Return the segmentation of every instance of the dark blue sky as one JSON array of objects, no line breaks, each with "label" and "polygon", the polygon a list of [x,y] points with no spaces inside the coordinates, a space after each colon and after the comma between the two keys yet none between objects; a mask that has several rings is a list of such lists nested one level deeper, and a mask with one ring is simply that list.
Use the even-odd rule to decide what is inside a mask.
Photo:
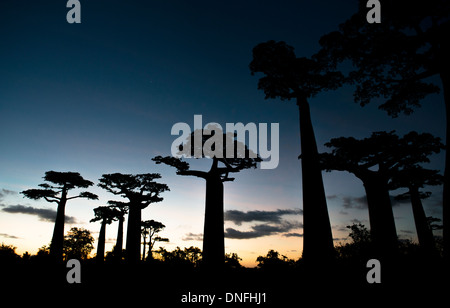
[{"label": "dark blue sky", "polygon": [[[115,1],[81,0],[81,24],[67,24],[66,19],[66,1],[29,1],[1,0],[0,8],[0,188],[17,192],[38,185],[46,170],[77,171],[94,182],[104,173],[120,172],[129,173],[160,172],[172,191],[166,194],[166,200],[145,215],[157,218],[172,227],[174,245],[184,246],[183,234],[198,234],[202,232],[204,182],[200,180],[175,176],[172,168],[153,164],[150,158],[156,155],[168,155],[175,136],[170,136],[170,129],[176,122],[185,122],[193,127],[193,114],[203,114],[203,123],[211,122],[280,123],[280,163],[277,169],[246,171],[237,176],[236,183],[226,183],[226,208],[245,211],[301,208],[301,168],[297,157],[300,152],[298,113],[295,103],[264,99],[264,94],[257,89],[258,76],[251,76],[248,68],[254,45],[269,40],[283,40],[295,47],[297,56],[310,56],[319,49],[319,37],[333,30],[356,10],[356,1]],[[319,147],[331,138],[342,136],[367,137],[374,131],[395,129],[400,134],[413,130],[444,136],[444,112],[442,95],[430,96],[423,102],[424,106],[411,116],[392,119],[372,105],[363,108],[353,103],[352,88],[347,87],[320,95],[311,100],[311,112]],[[353,219],[367,219],[365,211],[345,206],[348,200],[356,200],[364,194],[361,182],[346,173],[324,174],[334,235],[339,238],[346,235],[339,230]],[[85,217],[79,220],[87,222],[92,214],[92,208],[105,203],[111,196],[96,188],[102,199],[97,202],[85,202],[87,206],[72,214]],[[40,207],[51,207],[44,202],[25,200],[18,195],[13,199],[0,201],[6,206],[20,203]],[[408,213],[397,214],[397,229],[415,231]],[[267,251],[270,247],[277,248],[278,237],[264,237],[257,251]],[[169,214],[174,211],[183,215],[191,211],[197,213],[196,218],[183,224]],[[15,246],[39,247],[48,242],[51,236],[43,235],[43,243],[25,244],[25,233]],[[430,201],[427,214],[440,217],[440,210],[434,205],[440,197],[436,193],[436,199]],[[297,257],[301,251],[301,237],[289,241]],[[442,155],[434,157],[432,167],[442,169],[443,163]],[[198,194],[193,198],[182,193],[197,188]],[[194,204],[195,209],[179,205],[187,200]],[[181,225],[191,226],[176,233],[174,229]],[[0,225],[0,233],[12,234]],[[24,215],[10,216],[20,222]],[[96,231],[97,226],[85,225]]]}]

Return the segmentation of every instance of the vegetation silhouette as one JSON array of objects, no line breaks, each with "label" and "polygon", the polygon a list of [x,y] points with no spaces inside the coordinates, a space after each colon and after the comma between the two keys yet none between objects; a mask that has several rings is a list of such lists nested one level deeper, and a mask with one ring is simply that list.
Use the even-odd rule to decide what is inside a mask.
[{"label": "vegetation silhouette", "polygon": [[[141,221],[141,232],[143,240],[143,244],[142,261],[146,260],[145,256],[146,250],[146,245],[148,244],[149,248],[148,255],[147,259],[153,259],[152,250],[156,242],[169,242],[169,238],[164,238],[157,236],[157,232],[158,233],[163,230],[166,226],[160,222],[153,220]],[[149,238],[147,243],[147,236]]]},{"label": "vegetation silhouette", "polygon": [[343,137],[331,139],[325,146],[332,148],[332,152],[319,154],[322,168],[327,171],[336,170],[351,172],[362,181],[366,192],[369,213],[370,227],[372,238],[378,252],[384,257],[392,257],[396,253],[398,246],[396,229],[389,191],[389,183],[400,170],[413,167],[420,163],[429,162],[428,156],[433,153],[439,153],[443,146],[439,139],[427,133],[419,134],[415,132],[411,132],[400,138],[393,132],[375,132],[370,137],[359,140],[352,137]]},{"label": "vegetation silhouette", "polygon": [[129,209],[127,233],[126,252],[127,261],[131,263],[135,263],[140,260],[141,210],[153,203],[161,202],[163,199],[160,194],[170,189],[166,184],[159,183],[153,180],[161,179],[161,175],[156,173],[138,174],[134,175],[130,174],[112,173],[114,174],[103,174],[99,181],[98,186],[115,195],[118,195],[129,200],[127,204]]},{"label": "vegetation silhouette", "polygon": [[[375,25],[367,23],[366,17],[367,11],[365,0],[359,0],[359,11],[339,26],[339,30],[323,36],[319,41],[322,47],[318,55],[319,62],[334,68],[339,64],[350,60],[353,67],[347,78],[348,82],[356,85],[354,96],[355,102],[363,106],[373,101],[380,102],[379,97],[387,99],[378,107],[396,118],[400,113],[411,114],[416,107],[420,107],[420,101],[428,95],[439,92],[439,86],[433,82],[432,76],[438,76],[442,84],[446,121],[446,139],[445,144],[450,144],[450,56],[450,42],[447,37],[450,32],[450,2],[446,0],[436,0],[428,1],[424,6],[422,1],[412,0],[385,1],[382,6],[381,23]],[[445,246],[450,247],[450,233],[448,224],[450,207],[450,151],[446,151],[443,190],[443,215],[444,227],[443,231]],[[450,257],[450,253],[445,253],[447,261]]]},{"label": "vegetation silhouette", "polygon": [[99,263],[101,263],[104,261],[105,247],[106,225],[109,224],[118,219],[121,214],[120,211],[114,208],[106,206],[100,206],[94,209],[95,217],[89,221],[92,222],[101,221],[101,226],[99,234],[98,243],[97,254],[96,258]]},{"label": "vegetation silhouette", "polygon": [[93,244],[94,240],[89,230],[82,228],[72,227],[64,238],[63,248],[64,252],[64,260],[66,261],[70,259],[86,260],[91,252],[94,248]]},{"label": "vegetation silhouette", "polygon": [[58,205],[53,234],[50,246],[50,254],[57,260],[62,261],[64,235],[65,207],[68,200],[79,198],[84,198],[93,200],[97,200],[98,196],[87,191],[83,191],[77,195],[68,197],[68,192],[73,189],[80,188],[87,188],[93,185],[93,182],[86,180],[77,172],[65,172],[47,171],[43,180],[52,184],[45,183],[38,185],[44,189],[29,189],[21,192],[25,197],[36,200],[44,199],[48,202],[53,202]]},{"label": "vegetation silhouette", "polygon": [[[156,156],[152,160],[158,164],[162,163],[177,168],[176,174],[184,176],[195,176],[206,180],[205,213],[203,241],[203,263],[205,267],[217,269],[222,269],[224,265],[225,248],[224,239],[224,190],[223,183],[229,181],[234,181],[234,178],[229,178],[229,173],[237,173],[245,169],[256,168],[257,164],[261,159],[246,146],[236,140],[237,136],[230,133],[224,134],[220,128],[216,127],[210,127],[204,131],[197,130],[192,133],[184,145],[180,145],[180,152],[190,149],[190,153],[202,153],[202,157],[212,159],[210,171],[190,170],[190,164],[180,158],[169,156],[164,157],[160,156]],[[219,136],[216,143],[211,145],[211,152],[202,151],[210,140],[211,136]],[[229,145],[234,145],[234,154],[232,158],[227,157],[223,157]],[[195,138],[201,138],[201,143],[195,142]],[[223,155],[215,155],[220,152]]]},{"label": "vegetation silhouette", "polygon": [[265,76],[259,79],[258,88],[264,91],[266,99],[271,98],[279,98],[283,100],[295,99],[299,110],[301,146],[303,213],[303,242],[303,257],[319,263],[323,260],[332,259],[334,254],[333,241],[323,181],[319,161],[316,141],[312,124],[308,99],[322,91],[339,88],[343,81],[343,75],[339,72],[328,70],[326,66],[314,60],[303,57],[295,57],[294,48],[283,42],[270,41],[257,45],[253,50],[253,59],[249,66],[252,75],[262,72]]}]

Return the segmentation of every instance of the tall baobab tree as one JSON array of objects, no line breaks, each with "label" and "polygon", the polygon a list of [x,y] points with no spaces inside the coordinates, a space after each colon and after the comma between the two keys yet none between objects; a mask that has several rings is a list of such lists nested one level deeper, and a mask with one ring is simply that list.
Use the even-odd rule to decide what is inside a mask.
[{"label": "tall baobab tree", "polygon": [[[406,0],[384,1],[382,5],[381,24],[369,24],[366,19],[366,0],[359,0],[359,10],[339,27],[339,31],[330,32],[319,40],[322,47],[318,58],[332,67],[344,62],[348,71],[348,59],[354,65],[347,80],[356,86],[354,97],[356,102],[363,106],[371,102],[384,102],[378,107],[394,117],[402,113],[409,115],[420,105],[421,100],[433,93],[443,92],[444,112],[446,119],[446,145],[450,145],[450,56],[450,41],[448,37],[450,30],[450,2],[446,0],[430,0],[425,6],[422,0]],[[444,255],[447,261],[450,260],[450,223],[446,222],[450,219],[450,151],[446,151],[443,190],[443,223]]]},{"label": "tall baobab tree", "polygon": [[161,178],[160,174],[155,173],[139,174],[127,174],[115,173],[113,174],[103,174],[99,181],[98,186],[113,194],[118,195],[129,200],[128,205],[129,210],[128,219],[126,251],[126,257],[128,262],[135,263],[140,260],[140,246],[141,210],[153,203],[160,202],[164,199],[159,194],[169,190],[168,185],[156,182],[155,180]]},{"label": "tall baobab tree", "polygon": [[266,99],[271,98],[279,98],[283,100],[295,99],[299,111],[300,123],[303,211],[304,234],[303,239],[303,256],[306,260],[317,261],[331,259],[335,255],[331,228],[321,170],[319,163],[317,146],[310,113],[310,109],[308,100],[322,91],[338,88],[342,83],[342,73],[329,71],[326,66],[312,59],[296,56],[292,47],[283,42],[269,41],[258,45],[253,50],[253,59],[249,66],[252,74],[263,73],[264,77],[259,79],[258,88],[264,91]]},{"label": "tall baobab tree", "polygon": [[411,132],[400,138],[393,132],[374,132],[371,137],[360,140],[350,137],[343,137],[331,139],[325,146],[332,148],[332,153],[324,153],[320,155],[322,167],[326,171],[337,170],[351,172],[363,182],[367,198],[372,239],[376,248],[382,256],[389,257],[395,253],[398,244],[395,224],[389,192],[389,182],[396,173],[403,167],[430,161],[428,156],[433,153],[438,153],[443,147],[440,139],[426,133],[421,134]]},{"label": "tall baobab tree", "polygon": [[86,180],[77,172],[65,172],[47,171],[44,177],[44,181],[49,182],[38,185],[43,189],[29,189],[21,192],[25,197],[36,200],[44,199],[48,202],[53,202],[57,204],[57,212],[52,239],[50,246],[50,255],[54,257],[55,260],[60,261],[62,260],[63,251],[64,233],[65,209],[67,201],[78,198],[97,200],[98,196],[87,191],[80,192],[79,194],[72,196],[68,196],[68,191],[79,188],[87,188],[94,184],[90,181]]},{"label": "tall baobab tree", "polygon": [[[189,163],[179,158],[169,156],[165,157],[158,156],[151,159],[158,164],[164,163],[177,169],[176,174],[184,176],[194,176],[206,180],[205,213],[203,241],[203,263],[206,267],[213,268],[223,268],[225,258],[224,231],[224,182],[234,181],[234,178],[229,177],[229,173],[237,173],[245,169],[256,168],[261,159],[244,145],[236,140],[232,134],[224,134],[219,128],[213,132],[209,132],[205,135],[212,135],[223,136],[222,142],[215,145],[217,150],[223,146],[222,154],[227,153],[226,145],[234,144],[234,153],[233,157],[225,157],[211,153],[203,153],[201,157],[212,159],[210,171],[191,170]],[[202,140],[199,144],[203,147],[208,140],[202,132],[193,132],[187,143],[183,145],[195,153],[199,151],[195,147],[197,142],[190,140],[196,138],[196,135],[201,136]]]},{"label": "tall baobab tree", "polygon": [[98,240],[97,257],[96,255],[97,262],[103,262],[104,260],[105,247],[106,225],[111,223],[116,220],[119,214],[119,210],[106,206],[100,206],[94,209],[95,217],[89,221],[92,222],[101,221],[101,226]]}]

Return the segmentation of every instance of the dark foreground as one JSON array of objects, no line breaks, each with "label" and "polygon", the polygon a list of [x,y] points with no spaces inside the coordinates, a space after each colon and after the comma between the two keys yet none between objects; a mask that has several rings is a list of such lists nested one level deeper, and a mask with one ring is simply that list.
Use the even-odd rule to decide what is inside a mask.
[{"label": "dark foreground", "polygon": [[172,266],[145,263],[132,266],[124,264],[96,264],[93,260],[82,262],[79,271],[81,283],[68,283],[67,275],[74,277],[65,263],[57,265],[47,262],[37,262],[9,264],[5,263],[0,264],[1,274],[1,287],[3,300],[10,299],[19,306],[45,304],[64,306],[103,306],[115,305],[153,307],[172,305],[169,307],[201,306],[248,307],[309,307],[331,304],[337,306],[358,307],[399,304],[406,305],[421,302],[428,307],[441,302],[450,290],[447,276],[440,259],[433,262],[422,263],[399,261],[388,264],[382,261],[380,275],[381,283],[368,283],[366,277],[369,270],[363,262],[350,264],[338,263],[327,267],[300,265],[292,268],[250,269],[246,268],[218,270]]}]

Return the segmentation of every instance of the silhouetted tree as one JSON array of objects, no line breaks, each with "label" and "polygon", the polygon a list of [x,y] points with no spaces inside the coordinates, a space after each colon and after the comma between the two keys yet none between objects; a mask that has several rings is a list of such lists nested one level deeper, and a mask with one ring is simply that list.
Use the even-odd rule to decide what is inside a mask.
[{"label": "silhouetted tree", "polygon": [[64,255],[66,260],[74,258],[80,260],[86,259],[94,247],[93,245],[94,239],[91,234],[89,230],[82,228],[73,227],[68,231],[66,236],[65,236],[63,245],[64,251]]},{"label": "silhouetted tree", "polygon": [[170,188],[165,184],[159,183],[153,180],[161,178],[160,174],[154,173],[132,175],[128,174],[114,173],[115,174],[103,174],[99,181],[98,186],[116,195],[119,195],[129,200],[128,206],[129,208],[126,249],[128,261],[133,263],[140,260],[140,233],[141,211],[149,205],[164,200],[159,195]]},{"label": "silhouetted tree", "polygon": [[339,259],[348,260],[352,263],[359,262],[365,264],[367,260],[373,257],[373,251],[371,243],[371,238],[369,230],[361,223],[354,223],[351,225],[345,227],[350,230],[349,237],[353,240],[348,243],[337,245],[336,249],[338,254]]},{"label": "silhouetted tree", "polygon": [[93,200],[97,200],[98,196],[90,192],[84,191],[74,196],[68,197],[68,192],[73,189],[78,188],[87,188],[93,185],[92,181],[85,180],[79,173],[73,172],[65,172],[47,171],[43,177],[45,181],[51,183],[51,184],[46,183],[38,185],[44,189],[31,189],[20,192],[26,197],[35,200],[44,199],[48,202],[54,202],[58,205],[53,234],[50,247],[50,253],[56,260],[61,261],[63,251],[64,231],[65,211],[66,201],[77,198],[84,198]]},{"label": "silhouetted tree", "polygon": [[113,250],[114,258],[118,261],[122,260],[123,242],[123,225],[125,218],[125,214],[129,213],[128,212],[128,203],[117,201],[109,200],[108,203],[109,204],[111,208],[113,208],[117,210],[117,214],[116,218],[118,221],[118,230],[116,239],[116,243]]},{"label": "silhouetted tree", "polygon": [[[348,80],[357,86],[354,96],[355,100],[363,106],[372,101],[379,102],[379,97],[387,99],[380,107],[394,117],[401,113],[410,114],[414,108],[420,106],[420,100],[430,94],[439,92],[439,86],[428,77],[437,76],[441,79],[442,85],[447,123],[446,130],[446,144],[450,145],[450,41],[448,37],[450,30],[450,2],[446,0],[430,0],[424,6],[423,1],[409,0],[383,1],[382,7],[381,24],[370,24],[366,22],[367,7],[367,0],[359,0],[359,11],[339,26],[339,30],[323,36],[320,41],[322,48],[319,59],[332,67],[346,60],[350,60],[353,67]],[[444,175],[443,202],[444,240],[445,246],[450,247],[450,227],[447,222],[450,209],[450,151],[447,151]]]},{"label": "silhouetted tree", "polygon": [[408,189],[408,191],[395,197],[398,200],[410,199],[418,238],[420,246],[423,252],[431,256],[436,255],[437,253],[436,247],[432,230],[424,210],[421,199],[427,198],[432,194],[429,192],[421,192],[420,189],[427,185],[441,185],[444,178],[440,175],[438,170],[434,170],[426,169],[420,166],[414,165],[398,171],[391,180],[390,184],[390,188],[393,189],[404,187]]},{"label": "silhouetted tree", "polygon": [[244,267],[240,264],[240,261],[242,261],[242,258],[239,257],[237,253],[227,253],[229,254],[225,254],[225,264],[226,268],[237,269]]},{"label": "silhouetted tree", "polygon": [[98,262],[103,262],[104,260],[105,249],[105,245],[106,225],[111,223],[116,220],[120,212],[116,209],[110,207],[104,206],[100,206],[94,209],[95,217],[89,221],[92,222],[101,221],[101,226],[98,241],[97,255],[96,258]]},{"label": "silhouetted tree", "polygon": [[142,221],[141,224],[141,228],[142,226],[141,232],[143,239],[143,247],[142,260],[145,260],[146,247],[147,243],[147,236],[149,237],[148,244],[149,248],[148,257],[150,259],[152,259],[152,250],[156,241],[166,242],[170,241],[166,238],[162,238],[158,236],[154,236],[165,228],[165,225],[160,222],[153,220],[148,220],[146,221]]},{"label": "silhouetted tree", "polygon": [[398,248],[397,236],[389,192],[388,183],[395,173],[403,167],[429,161],[428,156],[432,153],[438,153],[443,147],[440,139],[426,133],[421,134],[411,132],[400,138],[392,132],[375,132],[370,137],[360,140],[350,137],[335,138],[324,145],[333,149],[331,153],[324,153],[320,154],[322,168],[328,171],[333,170],[347,171],[353,174],[363,182],[367,198],[371,233],[375,246],[382,255],[389,256]]},{"label": "silhouetted tree", "polygon": [[269,250],[266,256],[261,256],[257,257],[257,261],[258,263],[257,267],[262,269],[271,270],[279,270],[288,268],[293,265],[295,264],[294,260],[290,259],[285,256],[280,255],[279,252],[278,252],[274,250]]},{"label": "silhouetted tree", "polygon": [[325,90],[335,89],[342,84],[342,73],[328,71],[325,66],[318,62],[304,57],[297,58],[292,47],[283,42],[269,41],[258,45],[253,50],[253,59],[249,66],[252,74],[262,72],[265,76],[259,79],[258,88],[265,92],[265,98],[279,98],[283,100],[295,99],[299,110],[300,123],[302,178],[303,212],[304,236],[303,257],[312,261],[316,260],[331,259],[334,253],[332,234],[322,176],[319,164],[317,146],[311,119],[308,99]]},{"label": "silhouetted tree", "polygon": [[215,268],[222,268],[224,264],[224,257],[225,253],[224,242],[224,205],[223,182],[235,180],[229,177],[229,173],[236,173],[248,168],[256,168],[257,164],[261,159],[244,145],[236,140],[234,135],[230,134],[223,134],[221,129],[213,129],[205,134],[202,132],[193,132],[191,136],[186,143],[179,149],[186,147],[195,153],[203,149],[196,149],[196,142],[191,140],[196,138],[196,135],[201,136],[202,142],[198,144],[203,148],[210,135],[223,136],[222,144],[215,145],[213,151],[223,146],[222,154],[226,153],[226,145],[234,144],[234,158],[218,157],[213,153],[207,153],[201,152],[203,157],[212,159],[210,171],[190,170],[190,165],[186,162],[179,158],[169,156],[165,157],[158,156],[152,159],[158,164],[163,163],[176,168],[178,175],[187,176],[195,176],[206,180],[205,213],[203,240],[203,261],[205,266]]}]

